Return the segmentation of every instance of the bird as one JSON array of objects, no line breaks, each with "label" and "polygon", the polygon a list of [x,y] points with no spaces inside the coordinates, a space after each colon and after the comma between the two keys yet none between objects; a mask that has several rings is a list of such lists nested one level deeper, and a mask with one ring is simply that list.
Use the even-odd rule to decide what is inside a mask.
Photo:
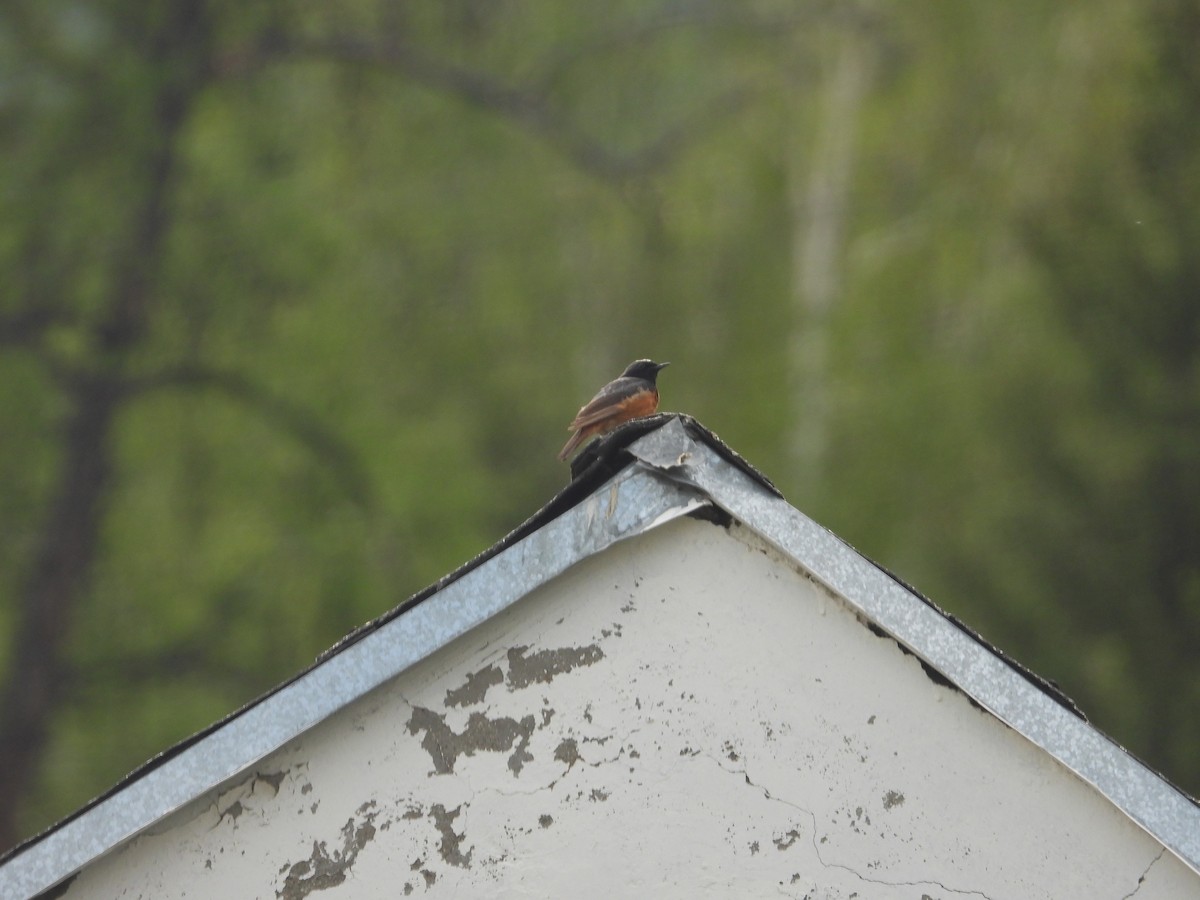
[{"label": "bird", "polygon": [[628,365],[621,376],[605,385],[590,401],[581,408],[568,427],[573,434],[557,456],[563,462],[580,446],[593,437],[608,433],[625,421],[653,414],[658,407],[659,397],[656,382],[658,372],[670,363],[657,363],[647,359],[639,359]]}]

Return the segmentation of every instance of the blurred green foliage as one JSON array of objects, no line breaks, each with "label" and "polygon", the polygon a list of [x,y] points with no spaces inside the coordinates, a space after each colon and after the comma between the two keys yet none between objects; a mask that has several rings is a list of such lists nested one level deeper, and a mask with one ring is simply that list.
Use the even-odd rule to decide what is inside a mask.
[{"label": "blurred green foliage", "polygon": [[344,634],[485,548],[544,502],[567,477],[554,458],[573,410],[631,358],[667,358],[663,408],[694,414],[775,479],[792,501],[1065,689],[1104,730],[1194,793],[1200,790],[1200,140],[1200,14],[1184,0],[989,3],[631,2],[585,6],[506,0],[291,2],[12,0],[0,15],[0,580],[0,758],[26,760],[0,792],[4,845],[68,812],[146,758],[287,677]]}]

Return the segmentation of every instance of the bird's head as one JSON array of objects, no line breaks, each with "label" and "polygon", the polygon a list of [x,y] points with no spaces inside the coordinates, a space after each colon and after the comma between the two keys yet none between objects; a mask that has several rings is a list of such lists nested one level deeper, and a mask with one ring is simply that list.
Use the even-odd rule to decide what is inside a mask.
[{"label": "bird's head", "polygon": [[669,365],[671,363],[657,363],[647,359],[640,359],[630,364],[623,373],[623,377],[631,377],[644,379],[654,383],[656,379],[658,372]]}]

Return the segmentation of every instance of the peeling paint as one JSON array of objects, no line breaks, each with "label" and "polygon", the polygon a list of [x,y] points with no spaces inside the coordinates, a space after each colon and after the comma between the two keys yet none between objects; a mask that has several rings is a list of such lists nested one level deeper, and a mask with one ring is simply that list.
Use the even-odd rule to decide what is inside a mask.
[{"label": "peeling paint", "polygon": [[232,803],[224,810],[219,813],[219,819],[223,820],[227,818],[236,824],[236,821],[245,810],[240,800],[237,800]]},{"label": "peeling paint", "polygon": [[504,683],[504,675],[499,668],[494,665],[489,665],[478,671],[467,675],[466,682],[462,687],[446,691],[445,703],[446,707],[467,706],[483,702],[490,687]]},{"label": "peeling paint", "polygon": [[375,837],[376,829],[373,823],[377,813],[368,812],[363,821],[356,824],[353,818],[348,820],[341,830],[342,848],[329,853],[326,842],[314,840],[310,857],[290,865],[282,888],[275,893],[278,900],[302,900],[313,892],[326,890],[342,884],[362,849]]},{"label": "peeling paint", "polygon": [[280,787],[287,774],[286,770],[270,773],[257,773],[255,776],[255,782],[263,782],[271,786],[275,794],[279,793]]},{"label": "peeling paint", "polygon": [[460,806],[449,812],[441,803],[432,805],[429,814],[441,836],[439,852],[443,860],[452,865],[462,868],[469,868],[473,850],[469,850],[464,854],[461,850],[461,842],[466,835],[453,832],[452,822],[461,814],[462,806]]},{"label": "peeling paint", "polygon": [[554,754],[554,760],[565,763],[568,767],[572,766],[581,759],[578,749],[577,741],[573,738],[564,738],[556,748]]},{"label": "peeling paint", "polygon": [[558,675],[568,673],[579,666],[591,666],[605,657],[599,645],[594,644],[576,648],[571,647],[538,651],[526,657],[527,646],[514,647],[507,652],[509,668],[507,682],[510,690],[522,689],[534,683],[548,683]]},{"label": "peeling paint", "polygon": [[[446,690],[444,704],[447,708],[471,706],[484,702],[490,688],[506,683],[510,691],[524,689],[535,683],[549,683],[558,675],[569,673],[575,668],[592,665],[604,658],[604,654],[598,645],[593,644],[585,647],[567,647],[543,650],[527,655],[528,646],[513,647],[507,652],[508,674],[492,663],[466,675],[466,681],[459,687]],[[602,629],[602,635],[608,637],[614,633],[614,629]],[[616,635],[620,635],[620,626],[614,626]]]},{"label": "peeling paint", "polygon": [[773,839],[773,843],[777,850],[782,851],[786,850],[793,846],[801,836],[798,830],[794,829],[790,829],[782,837]]},{"label": "peeling paint", "polygon": [[501,752],[512,750],[507,766],[517,776],[525,764],[533,759],[527,748],[537,720],[530,714],[518,721],[509,717],[489,718],[480,712],[472,713],[463,732],[457,734],[446,724],[445,717],[427,708],[415,706],[407,726],[408,730],[413,735],[426,731],[421,745],[429,755],[437,774],[452,774],[459,755],[473,756],[477,751]]}]

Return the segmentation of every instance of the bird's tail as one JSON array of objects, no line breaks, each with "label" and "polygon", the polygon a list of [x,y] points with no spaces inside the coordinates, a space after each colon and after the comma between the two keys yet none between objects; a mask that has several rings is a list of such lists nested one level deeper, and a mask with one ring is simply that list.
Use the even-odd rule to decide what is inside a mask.
[{"label": "bird's tail", "polygon": [[575,451],[585,438],[585,430],[581,429],[573,433],[558,455],[558,460],[564,461]]}]

